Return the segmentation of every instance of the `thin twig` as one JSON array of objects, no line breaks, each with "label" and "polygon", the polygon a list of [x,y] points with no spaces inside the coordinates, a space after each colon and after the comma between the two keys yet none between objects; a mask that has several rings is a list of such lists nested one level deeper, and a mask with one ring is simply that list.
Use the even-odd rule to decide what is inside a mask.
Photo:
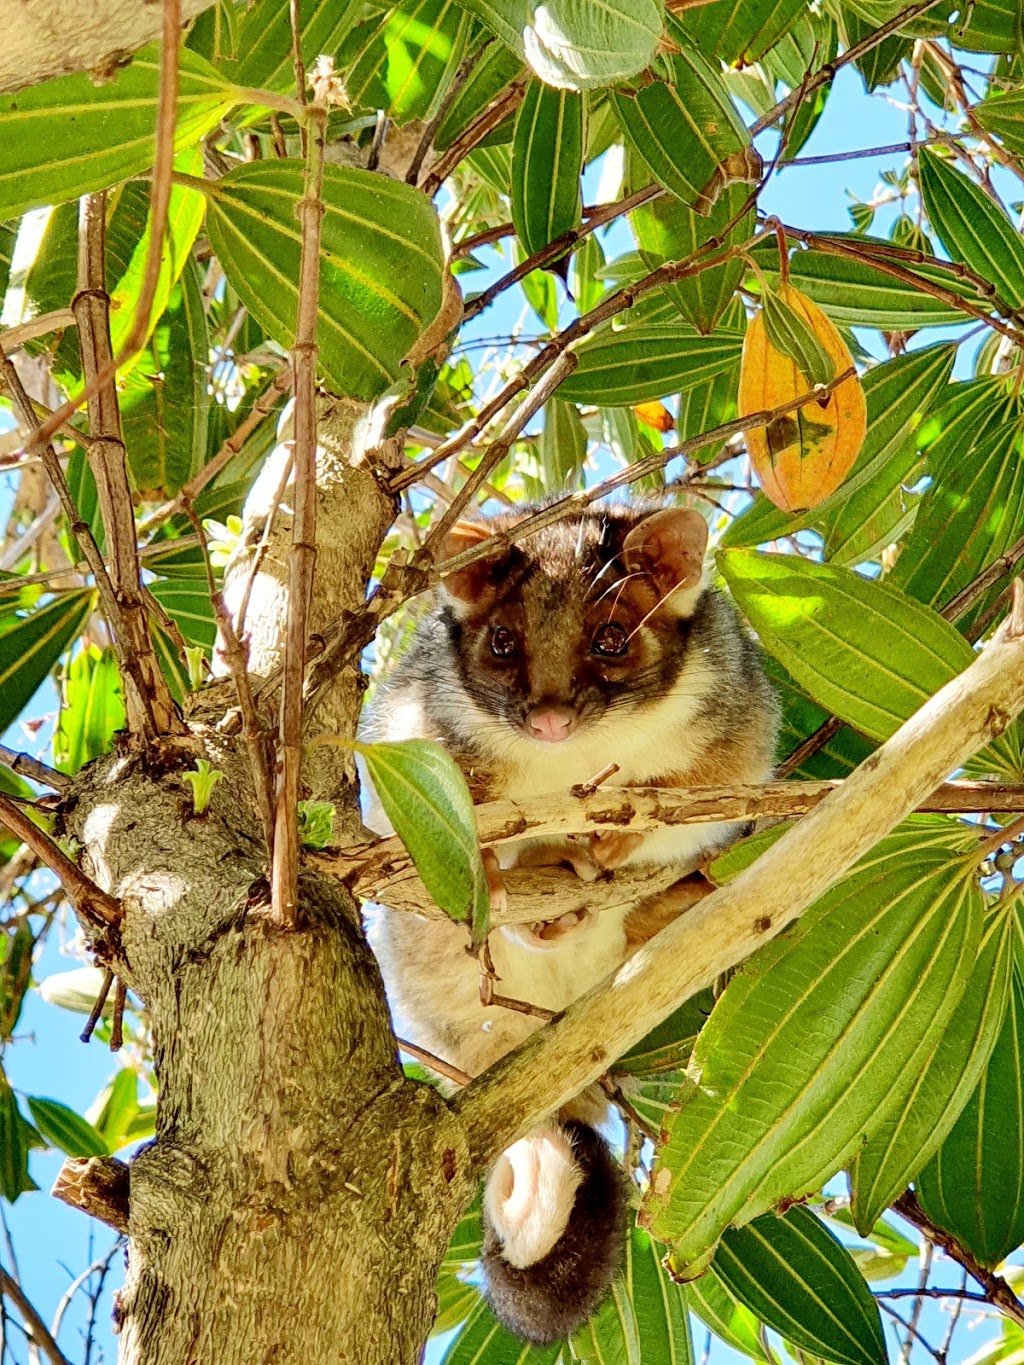
[{"label": "thin twig", "polygon": [[472,1078],[468,1073],[442,1059],[435,1054],[401,1037],[395,1037],[399,1048],[423,1064],[459,1086],[463,1086],[469,1083]]},{"label": "thin twig", "polygon": [[268,853],[272,846],[274,825],[271,759],[266,731],[260,721],[252,693],[247,666],[248,661],[247,650],[239,638],[224,603],[222,593],[217,585],[203,527],[190,501],[186,506],[186,511],[196,529],[206,574],[209,594],[222,644],[219,651],[227,666],[234,685],[241,715],[243,739],[248,753],[257,803],[261,816]]},{"label": "thin twig", "polygon": [[[297,809],[302,752],[303,692],[307,634],[316,552],[316,468],[317,430],[315,401],[321,226],[323,213],[322,188],[327,119],[327,90],[315,82],[314,96],[307,108],[307,142],[303,198],[296,207],[301,227],[301,249],[295,341],[292,350],[294,378],[294,468],[292,542],[288,561],[289,579],[275,807],[271,878],[272,912],[278,923],[294,927],[297,912],[299,849]],[[293,42],[298,52],[297,17],[293,8]]]},{"label": "thin twig", "polygon": [[0,333],[0,345],[9,354],[23,346],[26,342],[48,334],[48,333],[74,325],[75,321],[74,314],[70,308],[63,308],[36,316],[25,322],[6,329]]},{"label": "thin twig", "polygon": [[459,94],[478,63],[496,40],[488,37],[473,49],[463,60],[446,90],[435,113],[426,126],[406,172],[406,183],[415,186],[424,160],[433,143],[433,139]]},{"label": "thin twig", "polygon": [[919,1256],[918,1292],[914,1299],[910,1318],[906,1325],[908,1330],[900,1351],[900,1365],[909,1365],[914,1338],[919,1336],[918,1326],[923,1305],[923,1290],[927,1288],[934,1252],[934,1245],[926,1234],[922,1233],[923,1246]]},{"label": "thin twig", "polygon": [[63,792],[69,788],[72,779],[65,774],[61,773],[35,758],[0,743],[0,762],[16,774],[27,777],[56,791]]},{"label": "thin twig", "polygon": [[441,156],[424,179],[422,187],[425,194],[431,198],[461,161],[481,143],[487,135],[517,109],[525,94],[527,78],[523,75],[510,82],[470,124]]},{"label": "thin twig", "polygon": [[16,1280],[4,1267],[0,1265],[0,1291],[16,1305],[23,1318],[26,1331],[44,1353],[51,1365],[72,1365],[60,1349],[43,1320]]},{"label": "thin twig", "polygon": [[102,930],[108,931],[116,927],[121,917],[121,904],[97,885],[66,855],[52,839],[29,818],[9,796],[0,792],[0,821],[36,855],[58,878],[78,914]]},{"label": "thin twig", "polygon": [[90,1266],[74,1279],[59,1301],[50,1330],[54,1339],[58,1339],[64,1316],[76,1294],[93,1274],[108,1268],[113,1257],[123,1245],[123,1239],[119,1236],[105,1255],[92,1262]]},{"label": "thin twig", "polygon": [[88,1044],[100,1018],[114,980],[114,973],[108,966],[105,970],[99,990],[79,1040]]},{"label": "thin twig", "polygon": [[982,843],[975,852],[973,856],[977,863],[982,862],[1005,845],[1012,844],[1024,834],[1024,814],[1004,827],[992,832]]},{"label": "thin twig", "polygon": [[[905,1318],[888,1304],[878,1298],[878,1307],[905,1329],[907,1335],[901,1347],[901,1360],[903,1360],[903,1347],[908,1346],[916,1338],[940,1365],[943,1365],[942,1357],[936,1348],[932,1347],[922,1335],[915,1324]],[[919,1294],[915,1303],[919,1303],[923,1300]],[[909,1365],[909,1353],[904,1364]]]},{"label": "thin twig", "polygon": [[78,290],[72,305],[76,316],[84,376],[91,391],[88,404],[90,430],[95,439],[88,451],[89,466],[94,476],[106,538],[114,600],[113,630],[130,732],[151,740],[160,735],[185,731],[152,644],[142,594],[133,507],[126,462],[109,329],[109,302],[105,282],[105,230],[104,195],[92,194],[81,200],[78,267]]},{"label": "thin twig", "polygon": [[127,991],[127,986],[123,978],[119,976],[115,978],[115,994],[109,1047],[111,1052],[118,1052],[123,1044],[123,1020]]}]

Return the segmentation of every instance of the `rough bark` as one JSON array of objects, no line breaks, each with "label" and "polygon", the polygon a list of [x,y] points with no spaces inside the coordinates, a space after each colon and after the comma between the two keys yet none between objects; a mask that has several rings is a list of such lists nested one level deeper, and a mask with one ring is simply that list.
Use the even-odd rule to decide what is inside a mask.
[{"label": "rough bark", "polygon": [[[302,877],[299,929],[286,933],[270,918],[265,849],[246,749],[232,726],[216,727],[232,697],[227,681],[215,683],[193,708],[191,737],[160,755],[114,754],[84,770],[66,807],[65,827],[82,845],[84,866],[124,905],[122,975],[151,1011],[160,1094],[156,1140],[130,1163],[128,1278],[119,1299],[122,1365],[250,1365],[254,1362],[415,1362],[433,1319],[435,1270],[473,1186],[465,1136],[445,1101],[430,1088],[403,1080],[378,970],[363,936],[356,904],[344,888],[317,871]],[[375,449],[354,405],[326,405],[319,487],[322,543],[313,625],[360,599],[394,511],[379,474],[394,452]],[[247,508],[242,550],[231,574],[231,591],[246,581],[255,545],[268,541],[249,607],[255,672],[266,674],[277,661],[285,603],[280,583],[290,522],[287,508],[264,538],[267,510],[280,482],[280,465],[261,480]],[[351,765],[342,750],[314,750],[309,794],[328,795],[356,811]],[[319,721],[351,735],[358,710],[360,682],[354,672],[338,680]],[[205,813],[195,816],[189,787],[180,776],[200,753],[224,774]]]},{"label": "rough bark", "polygon": [[[17,90],[58,76],[85,71],[94,72],[98,78],[109,77],[120,63],[140,48],[160,37],[162,7],[147,0],[86,0],[54,4],[52,0],[10,0],[4,7],[4,43],[0,52],[0,93]],[[182,0],[182,20],[190,20],[212,4],[214,0]]]}]

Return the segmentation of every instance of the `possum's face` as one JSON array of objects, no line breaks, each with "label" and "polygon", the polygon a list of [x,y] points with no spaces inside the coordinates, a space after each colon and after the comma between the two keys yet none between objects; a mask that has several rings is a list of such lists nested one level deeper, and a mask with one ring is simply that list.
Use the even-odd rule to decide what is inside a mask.
[{"label": "possum's face", "polygon": [[[445,579],[449,604],[445,614],[461,680],[469,697],[486,716],[538,745],[564,742],[600,720],[633,710],[667,695],[685,663],[691,616],[700,596],[707,527],[697,512],[673,508],[646,515],[626,507],[568,518]],[[446,548],[451,555],[522,518],[518,516],[482,524],[462,523]]]}]

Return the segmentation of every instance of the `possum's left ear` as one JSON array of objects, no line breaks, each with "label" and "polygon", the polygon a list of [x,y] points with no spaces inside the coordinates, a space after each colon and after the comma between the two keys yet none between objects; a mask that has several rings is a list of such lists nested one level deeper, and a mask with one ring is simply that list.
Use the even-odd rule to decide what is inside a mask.
[{"label": "possum's left ear", "polygon": [[[704,561],[708,538],[708,527],[703,517],[693,509],[669,508],[651,514],[631,530],[623,543],[622,557],[627,571],[646,573],[653,579],[660,594],[665,597],[690,590],[689,596],[702,585]],[[671,603],[673,607],[685,605],[681,600]]]}]

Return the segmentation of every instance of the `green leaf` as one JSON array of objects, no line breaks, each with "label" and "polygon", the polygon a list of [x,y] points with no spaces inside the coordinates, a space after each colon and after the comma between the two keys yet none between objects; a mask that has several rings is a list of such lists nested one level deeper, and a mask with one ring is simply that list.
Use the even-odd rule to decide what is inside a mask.
[{"label": "green leaf", "polygon": [[675,1071],[685,1066],[697,1036],[710,1013],[714,1003],[713,992],[704,990],[691,998],[614,1063],[615,1073],[627,1072],[647,1075]]},{"label": "green leaf", "polygon": [[642,1359],[639,1326],[633,1305],[621,1279],[616,1279],[596,1312],[569,1339],[569,1359],[574,1362],[592,1362],[596,1365],[641,1365]]},{"label": "green leaf", "polygon": [[60,594],[46,605],[8,620],[0,620],[0,733],[17,718],[62,654],[81,631],[93,610],[95,597],[93,590],[85,589]]},{"label": "green leaf", "polygon": [[945,160],[927,149],[921,149],[918,158],[918,181],[929,220],[952,259],[960,261],[991,282],[999,298],[1012,307],[1018,307],[1024,300],[1024,241],[1001,207],[975,183]]},{"label": "green leaf", "polygon": [[[402,360],[440,308],[443,259],[436,213],[422,194],[408,185],[368,172],[328,164],[324,173],[318,342],[321,366],[334,392],[367,400],[380,394],[397,378]],[[290,347],[294,340],[301,238],[295,211],[302,194],[303,168],[300,162],[285,160],[247,164],[208,184],[208,229],[212,246],[233,287],[257,320],[282,346]]]},{"label": "green leaf", "polygon": [[680,26],[694,47],[710,59],[717,58],[728,65],[751,66],[779,41],[805,11],[804,0],[749,0],[738,6],[734,0],[713,0],[715,2],[682,12]]},{"label": "green leaf", "polygon": [[613,90],[611,98],[626,141],[660,183],[685,204],[694,204],[706,190],[722,161],[749,145],[750,139],[733,106],[719,72],[699,52],[686,48],[669,59],[672,75],[671,83],[657,80],[632,92]]},{"label": "green leaf", "polygon": [[[1024,522],[1024,460],[1022,454],[1024,427],[1019,420],[987,434],[975,443],[968,440],[938,467],[932,464],[932,481],[923,498],[915,525],[894,572],[893,582],[905,592],[940,609],[1019,538]],[[1002,589],[1001,581],[977,604],[974,614]]]},{"label": "green leaf", "polygon": [[864,579],[852,570],[816,563],[791,555],[768,555],[746,550],[726,550],[718,555],[719,566],[737,602],[767,648],[813,699],[868,736],[885,740],[934,693],[971,663],[973,652],[961,635],[935,612],[885,584]]},{"label": "green leaf", "polygon": [[[492,41],[454,98],[434,137],[434,145],[440,151],[446,150],[480,113],[490,105],[495,96],[523,72],[523,61],[503,45]],[[485,35],[478,35],[478,43]]]},{"label": "green leaf", "polygon": [[[139,53],[110,80],[97,85],[89,73],[58,78],[0,98],[0,220],[16,217],[32,207],[58,203],[104,188],[147,170],[153,163],[157,114],[159,69],[158,49],[154,45]],[[232,89],[209,63],[189,50],[181,50],[175,149],[190,147],[214,127],[236,102]]]},{"label": "green leaf", "polygon": [[768,1213],[742,1228],[730,1229],[723,1237],[713,1264],[727,1286],[760,1320],[810,1355],[842,1365],[884,1365],[887,1356],[878,1306],[849,1253],[812,1212],[796,1206],[781,1217]]},{"label": "green leaf", "polygon": [[[147,339],[167,305],[173,288],[191,256],[191,250],[203,221],[206,205],[203,195],[190,187],[172,186],[155,293],[146,332]],[[111,295],[110,334],[113,352],[116,356],[124,347],[134,324],[138,299],[143,286],[152,233],[151,220],[147,215],[146,227],[138,241],[128,266]],[[174,170],[195,176],[202,173],[202,151],[196,147],[176,157]]]},{"label": "green leaf", "polygon": [[835,375],[835,365],[827,351],[805,320],[776,293],[769,289],[762,293],[762,313],[768,338],[773,348],[790,358],[812,385],[828,384]]},{"label": "green leaf", "polygon": [[[885,38],[856,59],[855,64],[862,75],[868,93],[889,84],[897,78],[902,60],[910,57],[913,49],[913,41],[898,34],[893,34]],[[846,48],[866,40],[881,25],[862,20],[849,6],[842,10],[842,21]]]},{"label": "green leaf", "polygon": [[687,327],[652,324],[631,324],[618,330],[604,329],[578,348],[579,367],[560,385],[559,396],[564,399],[607,406],[628,406],[651,399],[660,399],[703,382],[738,364],[742,346],[742,334],[720,331],[710,337],[703,337]]},{"label": "green leaf", "polygon": [[554,89],[533,78],[529,83],[516,119],[512,151],[512,219],[524,250],[531,255],[580,223],[582,214],[581,181],[585,133],[583,96],[577,92]]},{"label": "green leaf", "polygon": [[27,1103],[36,1127],[51,1147],[55,1147],[72,1157],[101,1156],[107,1154],[107,1145],[103,1138],[88,1121],[64,1104],[51,1099],[27,1097]]},{"label": "green leaf", "polygon": [[485,1361],[490,1365],[555,1365],[562,1348],[561,1341],[547,1347],[530,1346],[511,1334],[496,1320],[483,1298],[478,1295],[476,1306],[448,1346],[440,1365],[481,1365]]},{"label": "green leaf", "polygon": [[663,1264],[666,1249],[654,1241],[643,1228],[632,1227],[627,1241],[624,1273],[626,1293],[641,1331],[643,1365],[693,1365],[694,1359],[685,1291],[672,1281]]},{"label": "green leaf", "polygon": [[406,0],[388,9],[383,16],[374,15],[351,32],[338,55],[338,68],[346,72],[346,92],[354,107],[372,110],[381,109],[400,125],[414,119],[428,119],[436,112],[460,63],[472,23],[464,8],[453,0]]},{"label": "green leaf", "polygon": [[357,751],[363,758],[384,812],[407,849],[425,886],[441,908],[457,921],[471,921],[474,942],[481,942],[488,932],[489,892],[479,846],[471,796],[461,771],[443,747],[435,741],[414,739],[403,741],[355,745]]},{"label": "green leaf", "polygon": [[[11,1038],[19,1020],[32,973],[32,960],[36,939],[27,918],[23,918],[12,931],[8,928],[0,941],[0,1040],[5,1041]],[[5,771],[2,790],[6,790],[10,784],[7,779],[14,776]],[[27,788],[25,794],[31,797],[31,792]]]},{"label": "green leaf", "polygon": [[544,407],[544,423],[538,445],[538,451],[544,482],[545,491],[553,493],[560,490],[571,490],[578,486],[580,476],[587,453],[587,436],[577,408],[572,404],[553,397]]},{"label": "green leaf", "polygon": [[130,471],[135,487],[148,497],[173,496],[206,461],[210,415],[209,360],[210,346],[199,269],[190,257],[147,346],[130,373],[119,380],[123,432]]},{"label": "green leaf", "polygon": [[945,1033],[937,1040],[901,1111],[891,1113],[856,1155],[850,1169],[852,1213],[859,1233],[867,1235],[886,1209],[929,1160],[950,1131],[978,1083],[992,1053],[1005,1013],[1010,991],[1015,921],[1007,906],[990,916],[970,979]]},{"label": "green leaf", "polygon": [[1024,155],[1024,87],[989,97],[974,106],[974,114],[982,128],[998,137],[1009,152],[1017,156]]},{"label": "green leaf", "polygon": [[[791,261],[791,282],[821,306],[832,320],[842,326],[872,327],[887,330],[906,330],[963,323],[967,315],[956,307],[921,291],[913,283],[895,279],[866,263],[812,248],[796,254]],[[931,266],[911,266],[904,263],[906,268],[924,280],[942,284],[945,288],[977,303],[984,303],[983,299],[949,270]],[[755,260],[772,259],[772,248],[756,251]],[[852,240],[869,245],[873,239],[860,237]],[[845,234],[826,234],[841,242]]]},{"label": "green leaf", "polygon": [[[288,6],[282,6],[279,0],[256,0],[244,8],[231,42],[231,55],[221,54],[217,66],[239,85],[295,94],[295,74],[291,25]],[[361,0],[303,0],[300,10],[300,48],[304,66],[308,70],[320,53],[335,54],[362,8]]]},{"label": "green leaf", "polygon": [[667,1143],[660,1149],[644,1206],[643,1225],[673,1246],[674,1261],[684,1274],[700,1273],[729,1223],[746,1223],[781,1200],[816,1191],[904,1098],[915,1078],[913,1063],[940,1036],[967,983],[979,941],[984,902],[972,871],[949,850],[950,825],[912,822],[883,842],[785,934],[756,953],[729,982],[696,1044],[678,1114],[669,1120]]},{"label": "green leaf", "polygon": [[[706,215],[702,215],[672,196],[663,196],[634,210],[630,221],[645,265],[651,270],[670,260],[686,259],[711,238],[722,236],[722,246],[730,246],[746,240],[750,233],[752,212],[745,215],[725,234],[725,229],[749,196],[749,186],[734,185],[726,188]],[[673,302],[686,322],[705,335],[714,331],[727,307],[744,272],[744,263],[737,258],[665,286],[664,292]]]},{"label": "green leaf", "polygon": [[126,1144],[128,1132],[139,1110],[137,1073],[130,1066],[119,1069],[103,1089],[90,1107],[87,1116],[92,1125],[102,1136],[107,1152],[113,1154]]},{"label": "green leaf", "polygon": [[713,1332],[730,1347],[756,1360],[769,1362],[770,1358],[762,1341],[762,1327],[751,1311],[738,1301],[719,1275],[713,1262],[702,1275],[684,1286],[690,1310]]},{"label": "green leaf", "polygon": [[[768,657],[764,659],[765,670],[782,706],[782,719],[778,751],[781,756],[787,758],[829,719],[829,713],[811,701],[775,659]],[[819,750],[803,762],[790,776],[800,779],[828,779],[847,776],[874,748],[871,742],[855,731],[844,726]]]},{"label": "green leaf", "polygon": [[123,727],[125,719],[119,670],[112,648],[101,650],[93,644],[78,651],[68,667],[63,689],[63,700],[54,737],[54,761],[60,771],[73,775],[88,761],[110,750],[114,733]]},{"label": "green leaf", "polygon": [[956,352],[955,346],[944,344],[925,348],[894,359],[869,371],[862,380],[866,400],[868,425],[865,442],[843,487],[816,509],[816,519],[824,533],[827,559],[840,565],[860,562],[865,556],[864,528],[889,498],[898,493],[918,460],[918,434],[949,379]]},{"label": "green leaf", "polygon": [[154,581],[148,585],[149,590],[179,628],[186,644],[201,646],[208,654],[212,651],[216,636],[216,625],[206,575],[182,576]]},{"label": "green leaf", "polygon": [[918,1197],[928,1218],[951,1234],[987,1268],[994,1267],[1024,1241],[1024,1003],[1024,985],[1019,970],[1014,969],[1009,1005],[985,1073],[946,1140],[915,1182]]},{"label": "green leaf", "polygon": [[657,0],[605,0],[598,6],[591,0],[549,0],[543,5],[534,0],[460,0],[465,8],[480,18],[549,85],[576,90],[599,88],[635,76],[651,63],[664,28],[664,13]]},{"label": "green leaf", "polygon": [[0,1194],[12,1204],[25,1189],[28,1178],[27,1163],[27,1151],[22,1130],[22,1122],[16,1099],[5,1076],[0,1070]]}]

